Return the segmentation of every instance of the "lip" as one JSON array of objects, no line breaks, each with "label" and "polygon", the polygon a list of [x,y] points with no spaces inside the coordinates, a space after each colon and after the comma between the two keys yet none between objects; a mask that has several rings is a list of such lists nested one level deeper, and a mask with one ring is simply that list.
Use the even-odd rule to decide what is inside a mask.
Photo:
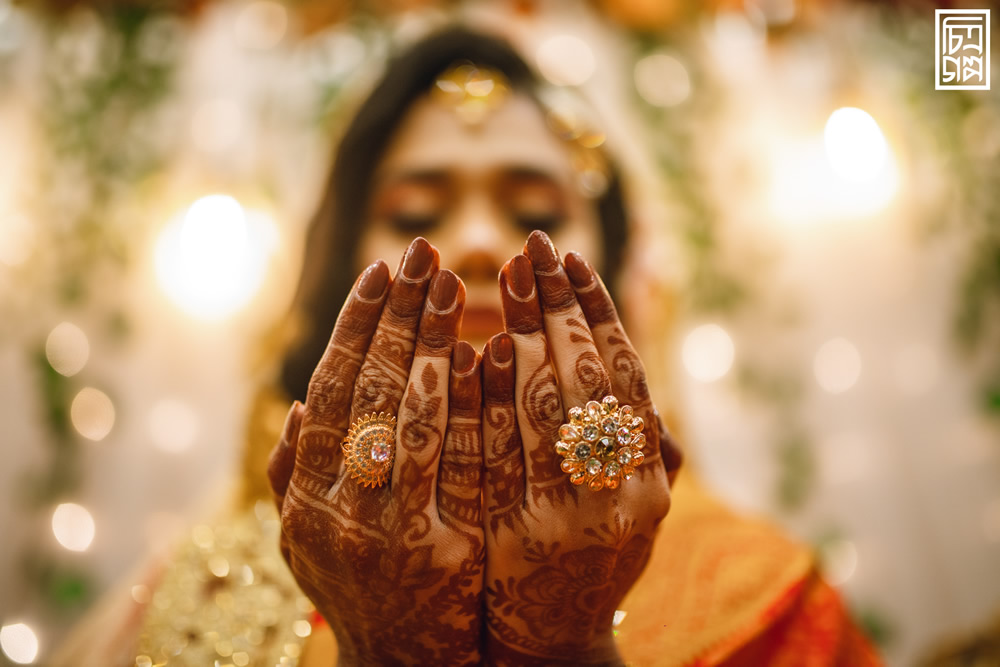
[{"label": "lip", "polygon": [[467,305],[463,315],[462,334],[463,338],[485,340],[496,334],[504,331],[502,314],[499,308],[484,306],[473,306]]}]

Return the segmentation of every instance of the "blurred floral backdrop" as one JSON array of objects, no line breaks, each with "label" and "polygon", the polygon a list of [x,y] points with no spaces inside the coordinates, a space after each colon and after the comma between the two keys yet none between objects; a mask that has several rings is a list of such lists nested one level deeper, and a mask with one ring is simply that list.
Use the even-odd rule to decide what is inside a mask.
[{"label": "blurred floral backdrop", "polygon": [[217,506],[237,468],[254,387],[274,369],[261,341],[286,312],[299,266],[303,236],[338,129],[393,49],[454,18],[501,28],[554,84],[575,87],[591,99],[630,175],[642,246],[634,249],[632,270],[652,284],[638,336],[662,398],[683,424],[690,461],[721,495],[745,511],[768,516],[817,549],[828,580],[840,588],[861,624],[894,664],[911,664],[996,625],[1000,607],[1000,105],[997,91],[934,90],[934,5],[800,0],[569,3],[514,0],[504,2],[130,1],[12,3],[0,0],[0,421],[1,444],[0,661],[43,663],[61,635],[109,589],[132,585],[128,574]]}]

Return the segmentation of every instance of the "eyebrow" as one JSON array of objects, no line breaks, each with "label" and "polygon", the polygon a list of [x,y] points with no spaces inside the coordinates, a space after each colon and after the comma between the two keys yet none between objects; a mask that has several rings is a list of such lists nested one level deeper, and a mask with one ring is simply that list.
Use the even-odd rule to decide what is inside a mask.
[{"label": "eyebrow", "polygon": [[[380,186],[388,186],[403,184],[423,185],[433,187],[445,187],[454,179],[454,169],[439,167],[428,167],[426,168],[405,168],[387,173],[377,180]],[[531,165],[514,164],[501,166],[493,171],[496,177],[503,181],[528,181],[557,185],[561,182],[551,171]]]},{"label": "eyebrow", "polygon": [[381,185],[393,185],[402,183],[433,186],[438,187],[446,185],[452,179],[449,170],[441,168],[417,168],[415,169],[405,169],[389,173],[378,179]]},{"label": "eyebrow", "polygon": [[559,180],[549,171],[532,166],[511,166],[500,170],[502,176],[509,178],[514,178],[526,180],[535,180],[555,183]]}]

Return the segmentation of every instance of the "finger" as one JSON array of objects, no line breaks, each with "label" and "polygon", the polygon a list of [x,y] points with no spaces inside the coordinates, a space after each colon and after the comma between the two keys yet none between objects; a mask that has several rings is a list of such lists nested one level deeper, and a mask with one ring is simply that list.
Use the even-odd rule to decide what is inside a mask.
[{"label": "finger", "polygon": [[330,483],[335,480],[342,458],[340,444],[347,432],[351,397],[358,372],[370,343],[384,303],[390,282],[389,271],[385,262],[379,260],[367,268],[359,278],[342,308],[327,348],[310,381],[296,455],[295,475],[310,475],[313,479],[321,478]]},{"label": "finger", "polygon": [[646,459],[655,460],[659,455],[659,430],[653,427],[656,412],[650,394],[644,366],[623,328],[613,301],[599,276],[579,253],[572,252],[566,255],[565,269],[576,292],[578,301],[592,331],[597,349],[610,373],[612,391],[622,405],[629,404],[649,428],[643,430],[646,444],[643,450]]},{"label": "finger", "polygon": [[280,513],[284,499],[294,468],[297,441],[305,408],[303,404],[296,399],[292,405],[287,416],[279,441],[270,454],[267,470],[270,485],[277,508]]},{"label": "finger", "polygon": [[525,468],[521,438],[518,430],[514,397],[515,383],[515,372],[513,340],[507,333],[501,333],[491,339],[484,350],[482,364],[483,386],[483,448],[485,475],[483,498],[484,517],[495,541],[501,524],[511,531],[525,501]]},{"label": "finger", "polygon": [[525,251],[532,263],[543,312],[545,332],[559,384],[563,407],[583,406],[590,400],[599,401],[612,391],[608,372],[597,351],[591,331],[582,312],[574,291],[553,244],[547,235],[540,231],[534,231],[528,238]]},{"label": "finger", "polygon": [[412,242],[404,255],[389,293],[369,349],[355,384],[350,417],[351,423],[363,416],[384,411],[393,414],[397,413],[406,385],[414,352],[418,326],[428,287],[433,275],[438,270],[439,258],[438,251],[424,239],[419,237]]},{"label": "finger", "polygon": [[527,501],[536,502],[544,497],[550,500],[562,500],[570,484],[565,484],[553,446],[563,419],[563,412],[555,375],[551,365],[532,265],[525,255],[517,255],[505,265],[500,274],[501,297],[505,327],[512,340],[517,361],[515,367],[515,409],[524,451]]},{"label": "finger", "polygon": [[413,510],[425,509],[435,501],[438,466],[448,415],[448,390],[452,349],[456,343],[465,301],[465,287],[455,274],[447,269],[436,273],[431,282],[427,300],[420,320],[415,352],[407,386],[399,412],[399,422],[395,460],[392,476],[392,494],[394,500]]},{"label": "finger", "polygon": [[683,453],[681,449],[669,432],[659,412],[654,409],[655,417],[658,429],[660,451],[664,466],[668,476],[668,481],[672,486],[680,468],[683,463]]},{"label": "finger", "polygon": [[463,341],[456,344],[453,350],[448,395],[448,416],[445,439],[440,457],[437,498],[439,516],[447,526],[481,532],[482,450],[482,403],[481,358],[469,343]]}]

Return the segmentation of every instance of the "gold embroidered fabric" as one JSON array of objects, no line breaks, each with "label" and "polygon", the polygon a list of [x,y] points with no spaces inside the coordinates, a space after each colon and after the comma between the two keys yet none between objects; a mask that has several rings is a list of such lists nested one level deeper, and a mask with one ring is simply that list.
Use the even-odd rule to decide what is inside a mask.
[{"label": "gold embroidered fabric", "polygon": [[169,563],[161,581],[149,599],[143,627],[138,640],[136,667],[203,665],[219,667],[268,667],[297,665],[306,639],[311,633],[310,615],[314,607],[299,589],[278,550],[280,527],[276,510],[270,502],[258,501],[252,509],[215,525],[197,525]]}]

